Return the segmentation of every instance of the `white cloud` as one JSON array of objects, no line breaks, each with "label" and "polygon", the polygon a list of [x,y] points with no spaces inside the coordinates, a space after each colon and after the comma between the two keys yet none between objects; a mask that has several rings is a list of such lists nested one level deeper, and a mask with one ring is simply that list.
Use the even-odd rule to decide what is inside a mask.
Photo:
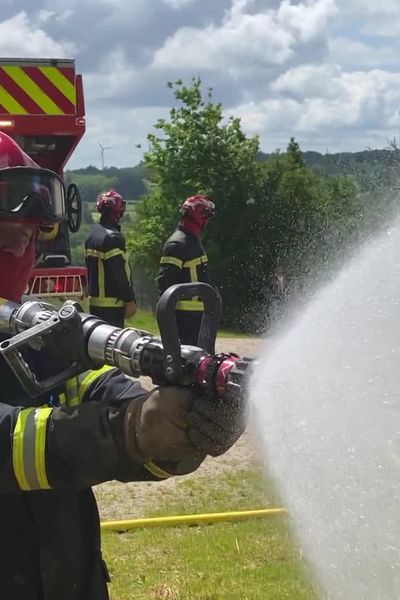
[{"label": "white cloud", "polygon": [[122,94],[132,88],[136,85],[140,85],[140,73],[135,70],[128,62],[123,48],[115,48],[109,55],[106,61],[101,64],[98,71],[85,75],[84,80],[85,93],[89,96],[96,100],[107,99],[116,99]]},{"label": "white cloud", "polygon": [[375,46],[369,46],[364,42],[359,40],[343,37],[336,37],[329,40],[328,44],[329,48],[331,61],[342,66],[350,65],[369,68],[374,67],[378,67],[384,64],[389,65],[397,66],[399,62],[398,48],[393,45]]},{"label": "white cloud", "polygon": [[5,21],[0,22],[0,55],[10,57],[51,57],[64,58],[73,56],[76,49],[76,43],[69,41],[62,41],[53,39],[42,29],[36,27],[28,17],[27,12],[21,12]]},{"label": "white cloud", "polygon": [[340,83],[340,76],[341,72],[340,67],[333,65],[302,65],[302,66],[290,69],[278,77],[270,86],[272,91],[281,94],[290,94],[302,97],[315,97],[322,96],[326,98],[333,98],[340,94],[342,90]]},{"label": "white cloud", "polygon": [[185,27],[177,30],[154,55],[154,65],[158,67],[173,66],[177,68],[207,69],[211,70],[220,69],[235,73],[249,65],[271,66],[284,64],[294,53],[300,44],[320,39],[330,16],[336,13],[335,0],[308,0],[295,5],[289,0],[283,0],[279,8],[275,10],[269,9],[256,13],[244,12],[252,4],[245,0],[236,0],[220,25],[211,24],[204,28]]},{"label": "white cloud", "polygon": [[340,10],[345,10],[349,12],[356,13],[361,17],[369,16],[392,17],[400,15],[400,3],[396,0],[350,0],[336,0]]},{"label": "white cloud", "polygon": [[[96,106],[92,106],[90,102],[87,106],[87,130],[67,165],[68,170],[89,165],[101,167],[99,143],[109,148],[105,153],[105,165],[110,166],[132,166],[140,162],[143,152],[147,150],[147,135],[157,120],[162,117],[167,118],[168,112],[166,108],[162,106],[149,108],[129,109],[119,105],[116,98],[110,106],[100,108]],[[137,144],[141,144],[141,148],[136,148]]]},{"label": "white cloud", "polygon": [[297,4],[292,4],[291,0],[283,0],[277,12],[277,20],[284,28],[288,27],[293,31],[297,32],[302,42],[308,42],[322,35],[331,17],[337,14],[337,9],[335,0],[306,0]]},{"label": "white cloud", "polygon": [[183,7],[188,6],[194,2],[196,0],[162,0],[164,4],[173,8],[174,9],[179,9]]},{"label": "white cloud", "polygon": [[3,0],[3,20],[0,24],[0,56],[75,58],[78,70],[83,74],[88,130],[70,161],[75,167],[94,162],[99,150],[97,143],[114,146],[107,156],[115,165],[133,164],[141,155],[133,144],[143,141],[158,117],[167,115],[174,99],[164,84],[178,76],[188,83],[193,75],[199,75],[205,87],[213,86],[215,98],[222,101],[227,113],[241,116],[246,130],[283,147],[292,134],[311,149],[362,149],[378,140],[381,131],[383,143],[399,133],[400,81],[400,0],[83,0],[12,0]]},{"label": "white cloud", "polygon": [[[308,137],[311,133],[316,141],[321,137],[326,138],[327,131],[336,142],[341,135],[346,140],[346,128],[350,133],[356,129],[361,132],[359,142],[362,147],[367,147],[362,142],[363,135],[368,136],[368,131],[381,131],[383,140],[387,132],[391,132],[400,126],[400,73],[390,73],[379,70],[359,71],[350,73],[342,72],[339,67],[327,67],[325,73],[323,67],[311,67],[307,66],[291,70],[278,78],[271,87],[273,92],[280,93],[279,97],[265,99],[257,103],[253,102],[244,104],[236,108],[235,115],[241,117],[244,128],[250,133],[262,131],[269,133],[285,132]],[[293,94],[296,98],[287,98],[288,93]]]}]

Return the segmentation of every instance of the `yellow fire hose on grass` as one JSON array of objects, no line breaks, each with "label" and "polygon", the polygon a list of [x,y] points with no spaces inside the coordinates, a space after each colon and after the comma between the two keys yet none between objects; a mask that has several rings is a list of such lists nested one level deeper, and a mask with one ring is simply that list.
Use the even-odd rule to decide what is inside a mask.
[{"label": "yellow fire hose on grass", "polygon": [[261,509],[242,511],[188,515],[142,518],[132,520],[116,521],[108,521],[100,523],[102,531],[126,531],[131,529],[155,526],[168,526],[191,525],[205,523],[212,523],[226,521],[233,521],[244,520],[250,518],[262,518],[270,516],[282,515],[287,513],[286,509],[278,507],[278,508]]}]

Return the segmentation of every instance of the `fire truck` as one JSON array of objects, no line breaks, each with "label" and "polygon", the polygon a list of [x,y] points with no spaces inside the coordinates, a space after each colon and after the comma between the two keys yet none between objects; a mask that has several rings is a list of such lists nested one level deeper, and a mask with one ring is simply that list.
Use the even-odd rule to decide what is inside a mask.
[{"label": "fire truck", "polygon": [[[85,132],[85,115],[82,76],[76,73],[74,59],[18,59],[0,58],[0,130],[13,137],[23,150],[40,166],[54,171],[64,180],[64,167]],[[82,299],[86,296],[87,273],[84,267],[72,266],[69,233],[78,232],[82,217],[82,204],[79,189],[74,183],[70,183],[66,190],[66,222],[56,226],[51,230],[42,234],[37,244],[36,263],[30,279],[27,294],[41,297],[72,297]]]}]

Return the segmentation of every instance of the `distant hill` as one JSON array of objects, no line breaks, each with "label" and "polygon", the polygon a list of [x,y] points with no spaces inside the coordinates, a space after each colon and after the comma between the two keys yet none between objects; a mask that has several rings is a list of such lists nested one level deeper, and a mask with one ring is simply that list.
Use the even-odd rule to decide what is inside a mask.
[{"label": "distant hill", "polygon": [[83,169],[73,170],[67,170],[65,174],[66,185],[74,181],[79,187],[84,202],[94,202],[98,194],[103,191],[114,187],[126,200],[136,200],[141,196],[147,192],[146,173],[145,164],[142,162],[134,167],[119,168],[115,167],[106,168],[101,170],[93,166],[89,166]]},{"label": "distant hill", "polygon": [[[367,150],[353,153],[347,152],[331,154],[323,154],[311,151],[303,152],[305,163],[314,171],[324,176],[351,176],[357,183],[361,192],[367,192],[400,189],[400,149],[384,150]],[[113,187],[128,200],[137,200],[148,191],[146,165],[142,162],[133,167],[121,168],[112,167],[101,170],[93,166],[89,166],[83,169],[66,171],[66,183],[73,181],[79,186],[84,201],[93,202],[100,191]],[[259,161],[265,161],[271,159],[275,155],[259,152]]]},{"label": "distant hill", "polygon": [[[347,152],[331,154],[323,154],[311,151],[303,152],[303,157],[306,164],[314,171],[324,176],[330,177],[343,176],[350,176],[358,183],[361,191],[373,191],[387,189],[400,188],[400,150],[395,149],[391,150],[381,149],[383,150],[367,150],[353,153]],[[260,153],[259,158],[264,161],[269,159],[274,155],[268,154]]]}]

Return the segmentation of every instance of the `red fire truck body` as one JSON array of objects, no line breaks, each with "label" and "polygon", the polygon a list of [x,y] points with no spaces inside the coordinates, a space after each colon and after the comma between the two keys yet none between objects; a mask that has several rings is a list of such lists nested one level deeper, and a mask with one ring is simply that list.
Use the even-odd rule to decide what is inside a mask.
[{"label": "red fire truck body", "polygon": [[[0,58],[0,130],[11,136],[36,163],[59,174],[63,178],[65,165],[85,132],[85,115],[82,76],[76,73],[74,59],[18,59]],[[80,194],[76,184],[70,184],[66,192],[66,202],[67,222],[55,227],[53,231],[45,234],[38,244],[36,265],[31,277],[27,293],[43,297],[68,296],[83,298],[86,293],[87,274],[85,268],[72,266],[69,239],[69,232],[75,232],[79,229],[82,211]]]}]

